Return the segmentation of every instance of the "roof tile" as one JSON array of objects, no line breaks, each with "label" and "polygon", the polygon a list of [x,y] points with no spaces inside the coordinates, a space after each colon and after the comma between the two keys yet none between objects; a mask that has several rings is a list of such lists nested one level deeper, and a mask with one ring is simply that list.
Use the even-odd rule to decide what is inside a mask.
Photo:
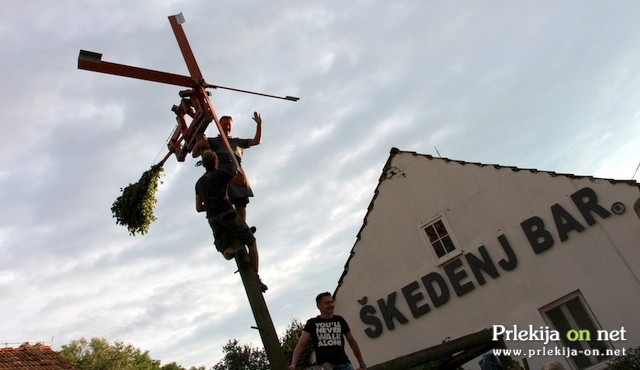
[{"label": "roof tile", "polygon": [[0,348],[0,370],[78,370],[75,366],[67,360],[62,357],[48,346],[28,346],[21,348]]}]

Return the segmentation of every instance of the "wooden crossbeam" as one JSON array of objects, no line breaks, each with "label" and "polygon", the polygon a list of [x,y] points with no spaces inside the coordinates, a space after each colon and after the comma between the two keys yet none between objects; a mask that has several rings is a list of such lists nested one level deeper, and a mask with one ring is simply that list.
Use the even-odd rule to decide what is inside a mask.
[{"label": "wooden crossbeam", "polygon": [[168,84],[191,88],[198,84],[191,77],[137,67],[102,61],[102,54],[84,50],[80,50],[78,61],[78,68],[80,69],[127,77]]},{"label": "wooden crossbeam", "polygon": [[168,16],[169,21],[188,69],[192,79],[199,82],[204,82],[202,74],[196,61],[181,24],[185,22],[183,15],[180,13],[169,17]]}]

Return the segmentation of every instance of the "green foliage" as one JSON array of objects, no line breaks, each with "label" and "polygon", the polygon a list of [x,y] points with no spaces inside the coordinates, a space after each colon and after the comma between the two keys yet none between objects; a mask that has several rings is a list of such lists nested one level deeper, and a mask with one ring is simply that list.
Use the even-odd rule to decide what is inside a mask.
[{"label": "green foliage", "polygon": [[151,166],[149,170],[145,171],[140,179],[137,183],[131,184],[121,190],[122,193],[113,204],[111,209],[117,224],[121,224],[128,228],[130,235],[135,236],[136,232],[144,235],[148,230],[150,224],[156,220],[153,212],[157,202],[155,195],[157,190],[163,168],[160,164]]},{"label": "green foliage", "polygon": [[[293,353],[304,328],[304,324],[299,320],[294,318],[286,329],[284,334],[281,339],[281,343],[286,359],[290,363],[293,356]],[[310,357],[312,350],[314,349],[310,341],[304,351],[303,351],[297,364],[298,367],[311,366]]]},{"label": "green foliage", "polygon": [[615,358],[611,361],[609,369],[616,370],[640,370],[640,347],[635,348],[631,348],[627,349],[625,356],[620,356]]},{"label": "green foliage", "polygon": [[[141,350],[130,345],[126,345],[121,342],[117,342],[110,344],[106,339],[94,337],[89,341],[84,338],[72,341],[68,344],[63,346],[59,354],[72,363],[80,370],[188,370],[174,362],[169,363],[161,366],[160,361],[152,359],[147,351],[142,352]],[[194,367],[193,365],[189,370],[206,370],[205,366]]]},{"label": "green foliage", "polygon": [[34,344],[30,344],[29,342],[25,342],[20,345],[19,348],[25,348],[36,347],[40,347],[44,346],[44,343],[42,342],[38,342]]},{"label": "green foliage", "polygon": [[[263,348],[253,348],[248,345],[242,345],[235,339],[228,342],[223,348],[224,358],[209,370],[255,370],[270,369],[266,352]],[[288,326],[280,340],[287,362],[291,361],[294,351],[304,327],[304,324],[299,320],[294,318]],[[310,365],[310,355],[313,350],[312,344],[309,342],[297,365],[301,367]]]},{"label": "green foliage", "polygon": [[150,357],[148,351],[142,352],[141,350],[130,345],[126,345],[121,342],[115,342],[112,346],[106,339],[100,338],[92,338],[89,342],[84,338],[78,340],[74,340],[67,345],[63,345],[59,354],[71,362],[80,370],[160,370],[160,361],[154,360]]},{"label": "green foliage", "polygon": [[186,370],[185,368],[181,366],[174,362],[171,362],[171,363],[164,365],[161,368],[160,366],[160,370]]},{"label": "green foliage", "polygon": [[[59,354],[72,363],[80,370],[188,370],[173,362],[161,366],[160,361],[152,359],[147,351],[143,352],[138,348],[118,342],[111,344],[104,338],[92,338],[89,342],[85,337],[63,346]],[[224,358],[208,370],[269,370],[270,366],[264,349],[240,344],[237,339],[228,341],[223,348]],[[282,348],[288,361],[292,359],[293,352],[304,327],[303,323],[296,319],[292,319],[281,338]],[[310,343],[301,356],[298,366],[309,366],[309,354],[313,349]],[[205,366],[192,366],[189,370],[206,370]]]},{"label": "green foliage", "polygon": [[164,365],[159,369],[161,370],[188,370],[183,367],[179,365],[174,362],[171,362],[171,363]]},{"label": "green foliage", "polygon": [[211,370],[268,370],[270,369],[266,354],[264,350],[265,349],[253,348],[249,345],[240,345],[236,339],[227,341],[229,342],[223,347],[223,351],[225,354],[224,358],[212,367]]},{"label": "green foliage", "polygon": [[[159,370],[188,370],[179,365],[175,362],[171,362],[160,367]],[[205,366],[200,366],[198,367],[192,366],[189,370],[206,370]]]}]

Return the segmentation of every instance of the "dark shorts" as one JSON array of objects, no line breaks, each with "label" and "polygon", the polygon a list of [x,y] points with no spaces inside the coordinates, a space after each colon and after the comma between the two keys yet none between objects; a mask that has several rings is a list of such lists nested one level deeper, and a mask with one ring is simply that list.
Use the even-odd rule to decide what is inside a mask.
[{"label": "dark shorts", "polygon": [[246,208],[249,202],[249,197],[242,197],[238,198],[230,199],[230,202],[237,208]]},{"label": "dark shorts", "polygon": [[235,248],[239,247],[238,242],[247,246],[252,246],[255,242],[253,234],[245,222],[239,216],[235,210],[230,210],[219,215],[208,218],[209,223],[213,231],[215,245],[217,250],[222,253],[228,248],[232,247]]}]

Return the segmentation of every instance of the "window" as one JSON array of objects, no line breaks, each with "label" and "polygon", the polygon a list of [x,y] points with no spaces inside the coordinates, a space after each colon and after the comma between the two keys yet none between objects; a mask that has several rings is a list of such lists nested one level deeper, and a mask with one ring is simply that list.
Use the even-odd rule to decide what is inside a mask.
[{"label": "window", "polygon": [[433,249],[438,259],[440,259],[457,250],[451,236],[444,223],[442,218],[441,218],[423,227],[423,229],[426,234],[427,238]]},{"label": "window", "polygon": [[[562,345],[568,349],[576,351],[577,355],[569,357],[576,369],[585,369],[606,360],[612,356],[606,352],[612,348],[608,341],[598,340],[598,330],[601,330],[584,299],[579,291],[568,295],[557,301],[540,309],[543,316],[549,325],[559,332]],[[573,341],[566,337],[573,337]],[[570,331],[573,335],[567,335]]]}]

